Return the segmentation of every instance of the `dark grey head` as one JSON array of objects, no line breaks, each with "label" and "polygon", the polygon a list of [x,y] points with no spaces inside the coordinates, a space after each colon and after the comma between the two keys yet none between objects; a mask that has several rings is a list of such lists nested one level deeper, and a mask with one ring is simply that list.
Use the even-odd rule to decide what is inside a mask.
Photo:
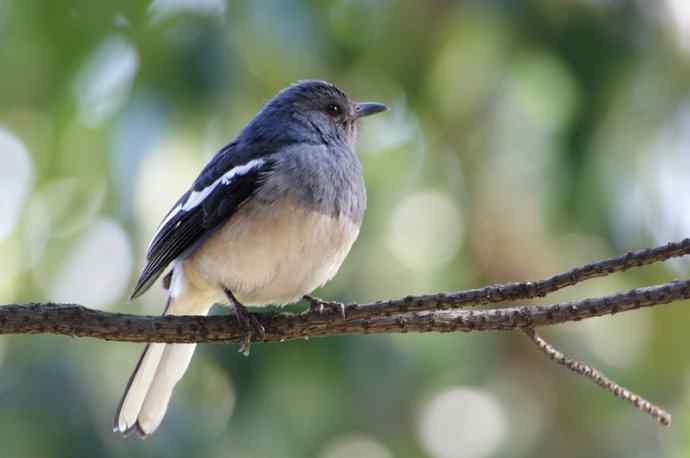
[{"label": "dark grey head", "polygon": [[269,142],[286,144],[300,142],[338,144],[353,147],[356,136],[356,122],[360,118],[387,110],[385,105],[377,103],[360,103],[352,101],[344,92],[331,83],[315,80],[305,80],[292,85],[282,91],[269,101],[241,133],[240,140],[263,143]]}]

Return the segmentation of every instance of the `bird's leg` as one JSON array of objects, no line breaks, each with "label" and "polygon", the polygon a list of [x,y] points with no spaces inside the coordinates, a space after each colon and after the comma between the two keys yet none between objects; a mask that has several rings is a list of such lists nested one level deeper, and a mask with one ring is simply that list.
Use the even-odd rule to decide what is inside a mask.
[{"label": "bird's leg", "polygon": [[243,329],[243,342],[239,348],[239,352],[246,356],[250,355],[250,350],[253,337],[260,336],[265,336],[265,329],[253,313],[249,312],[247,308],[236,299],[234,295],[229,289],[224,289],[225,293],[228,299],[234,307],[236,317],[240,325]]},{"label": "bird's leg", "polygon": [[325,308],[335,312],[339,312],[342,318],[346,320],[346,315],[345,304],[343,303],[332,301],[326,301],[312,295],[305,295],[303,299],[309,303],[309,311],[312,312],[322,314],[325,312]]}]

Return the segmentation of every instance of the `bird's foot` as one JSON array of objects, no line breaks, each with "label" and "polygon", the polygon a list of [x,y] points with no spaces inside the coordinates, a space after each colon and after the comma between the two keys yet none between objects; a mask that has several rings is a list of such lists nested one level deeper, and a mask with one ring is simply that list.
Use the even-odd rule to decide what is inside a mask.
[{"label": "bird's foot", "polygon": [[243,330],[243,336],[242,343],[238,351],[245,356],[249,356],[252,342],[256,338],[265,338],[265,328],[254,314],[238,301],[230,291],[226,289],[226,294],[234,306],[236,318]]},{"label": "bird's foot", "polygon": [[235,307],[235,311],[238,321],[243,329],[243,341],[238,351],[245,356],[249,356],[252,342],[256,337],[263,338],[265,335],[265,329],[254,314],[248,311],[246,307],[236,302]]},{"label": "bird's foot", "polygon": [[344,303],[337,302],[333,301],[326,301],[311,295],[305,295],[304,298],[309,304],[309,312],[312,313],[324,314],[327,310],[339,313],[341,317],[345,320],[346,318],[346,307]]}]

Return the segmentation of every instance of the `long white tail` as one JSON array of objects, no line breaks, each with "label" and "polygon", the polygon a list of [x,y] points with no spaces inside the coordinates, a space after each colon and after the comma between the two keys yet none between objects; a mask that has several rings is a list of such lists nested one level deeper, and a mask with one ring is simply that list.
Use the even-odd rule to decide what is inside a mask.
[{"label": "long white tail", "polygon": [[131,377],[122,399],[116,415],[114,429],[126,434],[135,429],[140,435],[145,436],[153,433],[160,424],[166,412],[174,387],[184,374],[190,363],[196,344],[167,344],[155,343],[147,345]]},{"label": "long white tail", "polygon": [[[126,434],[134,430],[144,437],[154,432],[161,422],[165,414],[175,386],[185,373],[191,360],[196,344],[173,344],[153,343],[147,345],[132,374],[119,405],[114,421],[114,430]],[[195,294],[190,289],[184,287],[181,269],[175,269],[173,277],[179,275],[178,281],[174,283],[165,313],[179,315],[185,314],[206,315],[211,305],[205,301],[203,295]]]}]

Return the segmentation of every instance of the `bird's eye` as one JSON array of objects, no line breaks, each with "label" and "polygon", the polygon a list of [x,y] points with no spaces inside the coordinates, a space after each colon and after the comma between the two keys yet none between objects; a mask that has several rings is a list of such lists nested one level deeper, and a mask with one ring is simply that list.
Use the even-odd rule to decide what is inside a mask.
[{"label": "bird's eye", "polygon": [[342,109],[339,105],[334,103],[335,104],[329,104],[327,108],[327,110],[328,114],[334,117],[338,116],[342,113]]}]

